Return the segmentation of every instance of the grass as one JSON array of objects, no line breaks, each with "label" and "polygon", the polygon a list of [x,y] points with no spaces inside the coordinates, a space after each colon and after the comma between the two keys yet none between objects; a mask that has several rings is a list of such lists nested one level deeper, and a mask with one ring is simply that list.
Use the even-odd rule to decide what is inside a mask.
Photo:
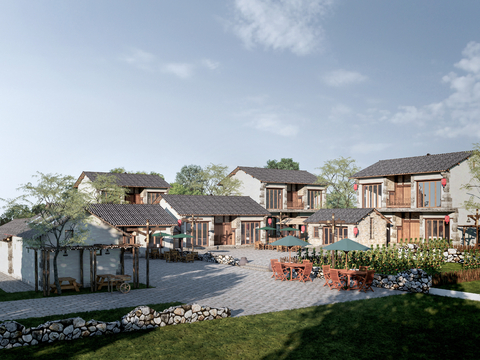
[{"label": "grass", "polygon": [[444,263],[441,267],[440,271],[441,273],[457,271],[463,270],[463,264],[459,263]]},{"label": "grass", "polygon": [[[30,299],[43,298],[43,291],[36,292],[34,291],[29,291],[10,293],[4,291],[4,290],[0,289],[0,302],[9,301],[23,300]],[[79,292],[77,292],[74,290],[63,290],[62,295],[55,294],[52,292],[50,293],[50,297],[66,296],[87,294],[91,294],[90,288],[81,288]],[[145,289],[147,285],[140,283],[139,285],[139,289]],[[107,292],[108,288],[104,286],[101,290],[96,292]],[[137,290],[133,288],[133,283],[130,283],[131,291]],[[152,288],[152,286],[149,287]]]},{"label": "grass", "polygon": [[480,334],[476,329],[480,320],[480,303],[472,301],[421,294],[405,294],[396,296],[334,304],[293,310],[158,328],[154,330],[89,338],[67,342],[59,342],[49,345],[27,347],[0,351],[2,360],[17,359],[50,359],[54,358],[69,359],[186,359],[317,359],[322,358],[347,360],[352,359],[428,359],[449,358],[478,359],[478,345]]}]

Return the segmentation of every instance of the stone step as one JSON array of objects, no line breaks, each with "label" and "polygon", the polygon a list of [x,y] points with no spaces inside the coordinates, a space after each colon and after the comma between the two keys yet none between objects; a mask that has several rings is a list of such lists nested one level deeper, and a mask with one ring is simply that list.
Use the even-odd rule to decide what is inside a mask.
[{"label": "stone step", "polygon": [[270,272],[269,268],[267,266],[263,266],[251,264],[247,264],[240,267],[247,269],[258,271]]}]

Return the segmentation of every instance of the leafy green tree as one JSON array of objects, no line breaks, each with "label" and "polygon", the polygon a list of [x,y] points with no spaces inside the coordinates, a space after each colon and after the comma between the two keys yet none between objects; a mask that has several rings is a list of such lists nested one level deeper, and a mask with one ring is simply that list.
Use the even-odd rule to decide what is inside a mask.
[{"label": "leafy green tree", "polygon": [[168,190],[168,194],[187,195],[203,195],[203,194],[200,190],[196,190],[192,191],[186,188],[182,185],[178,183],[175,182],[170,184],[171,186],[172,187]]},{"label": "leafy green tree", "polygon": [[155,175],[160,177],[164,180],[164,176],[162,174],[152,171],[149,173],[148,173],[144,171],[135,171],[137,172],[130,171],[126,171],[125,168],[121,167],[116,168],[112,169],[108,172],[113,173],[119,173],[136,174]]},{"label": "leafy green tree", "polygon": [[94,191],[90,192],[91,198],[91,202],[96,203],[125,203],[125,197],[127,194],[127,188],[118,186],[116,182],[116,178],[110,175],[105,174],[101,174],[96,177],[94,181],[91,182],[91,185]]},{"label": "leafy green tree", "polygon": [[216,165],[215,164],[211,164],[204,168],[202,177],[204,182],[204,195],[241,195],[240,188],[242,184],[240,180],[228,177],[228,167],[220,164]]},{"label": "leafy green tree", "polygon": [[321,171],[319,175],[317,175],[317,182],[323,184],[327,184],[327,208],[355,208],[356,194],[353,188],[354,180],[349,178],[361,169],[355,165],[355,160],[348,157],[347,158],[341,157],[336,159],[326,161],[322,167],[316,168]]},{"label": "leafy green tree", "polygon": [[113,173],[126,173],[128,172],[124,169],[126,168],[120,167],[112,169],[108,172]]},{"label": "leafy green tree", "polygon": [[[204,194],[205,181],[203,171],[201,167],[197,165],[184,165],[181,169],[176,175],[175,182],[183,188],[184,194],[193,195],[200,195]],[[168,191],[171,193],[172,189]]]},{"label": "leafy green tree", "polygon": [[296,170],[299,170],[299,162],[294,162],[292,158],[281,158],[281,160],[280,161],[272,160],[268,160],[266,165],[265,168],[274,169]]},{"label": "leafy green tree", "polygon": [[29,218],[35,215],[29,207],[29,206],[22,204],[14,204],[14,205],[7,207],[5,207],[6,209],[0,218],[0,226],[9,222],[13,220],[14,219]]},{"label": "leafy green tree", "polygon": [[62,247],[74,244],[81,244],[88,238],[88,230],[87,226],[88,216],[86,210],[90,202],[88,194],[79,191],[73,187],[75,179],[71,176],[66,176],[55,174],[44,174],[40,172],[33,176],[39,178],[36,184],[29,183],[19,186],[19,190],[23,190],[23,195],[9,201],[8,207],[12,207],[21,204],[27,204],[39,211],[34,220],[29,223],[35,234],[35,238],[25,238],[24,240],[29,246],[46,247],[52,247],[54,251],[53,263],[55,284],[60,295],[61,290],[58,278],[58,270],[57,259]]},{"label": "leafy green tree", "polygon": [[469,169],[472,176],[469,182],[463,185],[462,184],[462,189],[465,189],[469,191],[470,198],[464,202],[464,205],[467,210],[480,208],[480,143],[474,143],[473,146],[473,154],[469,157],[468,162]]}]

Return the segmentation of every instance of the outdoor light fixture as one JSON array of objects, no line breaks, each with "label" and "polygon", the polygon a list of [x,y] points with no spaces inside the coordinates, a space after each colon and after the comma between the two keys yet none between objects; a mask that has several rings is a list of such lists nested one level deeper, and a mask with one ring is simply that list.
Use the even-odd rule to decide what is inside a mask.
[{"label": "outdoor light fixture", "polygon": [[450,218],[447,214],[444,219],[445,222],[448,226],[450,219]]},{"label": "outdoor light fixture", "polygon": [[443,187],[445,187],[447,182],[448,181],[444,178],[442,178],[441,183]]},{"label": "outdoor light fixture", "polygon": [[353,230],[355,237],[357,236],[359,231],[357,227],[356,226]]},{"label": "outdoor light fixture", "polygon": [[356,190],[357,192],[358,187],[359,186],[355,183],[353,186],[355,192]]},{"label": "outdoor light fixture", "polygon": [[107,247],[105,254],[108,255],[110,254],[109,250]]},{"label": "outdoor light fixture", "polygon": [[67,251],[65,248],[63,256],[68,256]]}]

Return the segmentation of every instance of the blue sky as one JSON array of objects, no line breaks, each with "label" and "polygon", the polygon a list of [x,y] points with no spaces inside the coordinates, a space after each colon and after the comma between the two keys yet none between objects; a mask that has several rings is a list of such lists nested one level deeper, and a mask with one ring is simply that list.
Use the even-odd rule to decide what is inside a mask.
[{"label": "blue sky", "polygon": [[292,158],[305,170],[315,173],[324,162],[341,156],[354,158],[362,168],[382,159],[467,150],[480,138],[480,1],[388,1],[303,0],[101,1],[16,1],[0,2],[0,112],[2,141],[0,176],[0,198],[10,198],[20,195],[15,189],[37,172],[68,174],[77,177],[84,171],[107,171],[115,167],[161,172],[170,183],[183,165],[223,164],[232,169],[238,166],[264,166],[269,159]]}]

